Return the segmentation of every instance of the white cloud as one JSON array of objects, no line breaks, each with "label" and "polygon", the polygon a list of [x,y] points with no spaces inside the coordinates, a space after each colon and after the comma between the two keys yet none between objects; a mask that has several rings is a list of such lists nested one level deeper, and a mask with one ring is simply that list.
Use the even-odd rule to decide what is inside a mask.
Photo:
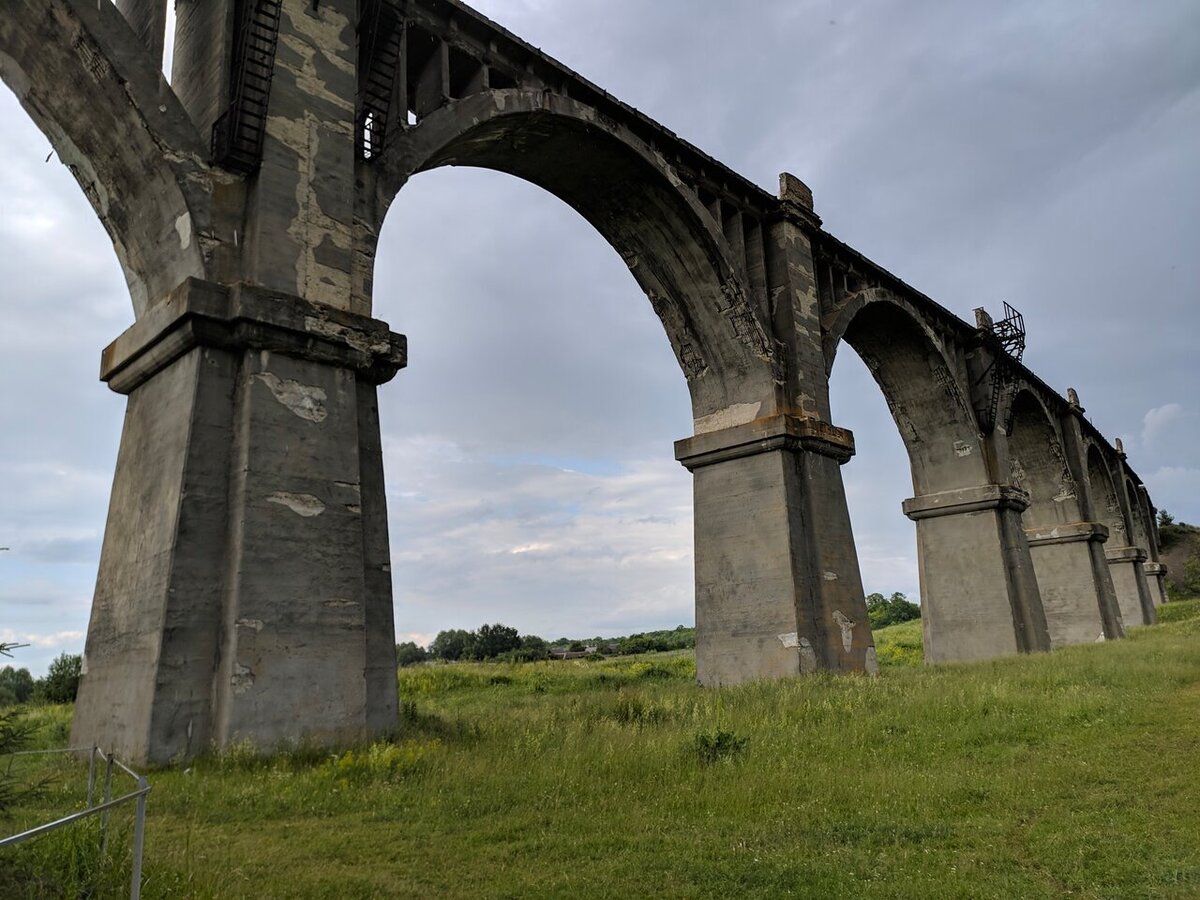
[{"label": "white cloud", "polygon": [[1200,467],[1174,466],[1165,466],[1143,476],[1156,507],[1160,509],[1167,508],[1179,521],[1200,524]]},{"label": "white cloud", "polygon": [[1173,402],[1150,410],[1144,415],[1141,437],[1142,446],[1149,450],[1156,449],[1157,443],[1171,423],[1181,418],[1184,414],[1184,409],[1181,404]]}]

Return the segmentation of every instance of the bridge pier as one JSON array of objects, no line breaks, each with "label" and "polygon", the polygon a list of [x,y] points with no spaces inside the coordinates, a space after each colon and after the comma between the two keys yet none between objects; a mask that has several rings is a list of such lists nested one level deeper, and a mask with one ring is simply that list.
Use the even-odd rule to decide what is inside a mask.
[{"label": "bridge pier", "polygon": [[1116,600],[1103,547],[1109,532],[1101,523],[1080,522],[1025,530],[1036,574],[1052,648],[1104,639],[1115,639],[1125,636],[1119,614],[1115,614]]},{"label": "bridge pier", "polygon": [[1166,578],[1168,567],[1158,562],[1147,561],[1143,565],[1143,570],[1149,584],[1153,605],[1157,607],[1169,601],[1166,589]]},{"label": "bridge pier", "polygon": [[264,749],[287,741],[356,739],[388,730],[397,722],[392,605],[376,387],[404,364],[405,343],[382,323],[275,293],[191,281],[149,312],[105,351],[103,379],[129,398],[85,654],[86,667],[73,726],[73,745],[99,744],[129,759],[162,763],[248,738]]},{"label": "bridge pier", "polygon": [[912,498],[904,502],[904,513],[916,523],[919,571],[927,662],[987,659],[1001,654],[1049,650],[1050,641],[1030,552],[1021,526],[1021,514],[1028,502],[1025,493],[1008,485],[991,484],[951,490]]},{"label": "bridge pier", "polygon": [[815,420],[782,415],[695,436],[676,443],[676,458],[694,474],[696,587],[697,675],[702,684],[713,686],[819,671],[878,671],[839,465],[853,454],[852,436],[846,431]]},{"label": "bridge pier", "polygon": [[1106,555],[1123,621],[1126,628],[1141,625],[1156,624],[1157,618],[1143,565],[1147,558],[1146,551],[1134,546],[1107,548]]}]

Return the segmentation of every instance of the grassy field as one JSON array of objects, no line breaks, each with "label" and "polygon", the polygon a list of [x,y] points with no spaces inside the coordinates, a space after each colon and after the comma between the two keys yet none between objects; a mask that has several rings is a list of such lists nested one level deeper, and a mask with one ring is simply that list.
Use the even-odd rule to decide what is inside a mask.
[{"label": "grassy field", "polygon": [[[145,897],[780,897],[1200,897],[1200,603],[1164,607],[1164,625],[1134,631],[1129,640],[972,665],[919,668],[920,622],[880,632],[881,677],[815,677],[715,691],[697,689],[690,653],[591,662],[423,667],[401,670],[402,737],[337,755],[307,749],[263,759],[243,751],[152,774]],[[93,896],[117,896],[123,885],[115,865],[100,873],[89,833],[45,840],[0,860],[0,896],[55,896],[95,877],[102,886]],[[3,831],[72,807],[83,795],[78,769],[50,767],[58,780],[42,801],[24,806]],[[43,709],[46,743],[62,745],[69,709]],[[21,870],[41,873],[33,884],[12,879]]]}]

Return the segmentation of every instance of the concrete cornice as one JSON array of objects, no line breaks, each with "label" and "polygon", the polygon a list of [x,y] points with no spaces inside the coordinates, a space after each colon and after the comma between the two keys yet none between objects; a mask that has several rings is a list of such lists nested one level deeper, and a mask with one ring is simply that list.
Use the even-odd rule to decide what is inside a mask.
[{"label": "concrete cornice", "polygon": [[1029,494],[1014,486],[1005,484],[989,484],[957,489],[911,498],[904,501],[902,506],[906,516],[914,521],[922,519],[956,515],[998,508],[1008,508],[1024,511],[1029,505]]},{"label": "concrete cornice", "polygon": [[191,278],[178,287],[166,301],[157,305],[102,351],[101,378],[115,392],[126,394],[196,346],[269,351],[352,369],[372,384],[389,381],[407,362],[407,338],[392,332],[382,321],[309,302],[294,296],[245,285],[227,287]]},{"label": "concrete cornice", "polygon": [[690,471],[729,460],[780,450],[812,452],[833,458],[844,464],[854,455],[854,441],[852,432],[816,419],[783,414],[760,418],[748,423],[694,436],[675,442],[675,458]]}]

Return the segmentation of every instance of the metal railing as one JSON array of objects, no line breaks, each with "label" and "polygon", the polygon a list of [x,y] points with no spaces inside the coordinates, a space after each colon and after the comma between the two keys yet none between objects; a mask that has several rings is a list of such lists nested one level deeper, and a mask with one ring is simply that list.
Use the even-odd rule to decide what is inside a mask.
[{"label": "metal railing", "polygon": [[[87,800],[85,809],[6,838],[0,838],[0,850],[67,826],[92,816],[99,816],[101,833],[100,853],[102,858],[106,855],[108,847],[108,826],[109,810],[134,800],[136,807],[134,829],[130,897],[134,900],[140,898],[145,825],[146,800],[151,787],[147,780],[116,759],[114,755],[105,753],[97,747],[87,748],[68,748],[49,750],[23,751],[7,755],[11,757],[59,754],[89,753]],[[111,797],[114,768],[119,769],[135,780],[137,788],[116,798]],[[97,803],[97,761],[104,765],[103,799]]]}]

